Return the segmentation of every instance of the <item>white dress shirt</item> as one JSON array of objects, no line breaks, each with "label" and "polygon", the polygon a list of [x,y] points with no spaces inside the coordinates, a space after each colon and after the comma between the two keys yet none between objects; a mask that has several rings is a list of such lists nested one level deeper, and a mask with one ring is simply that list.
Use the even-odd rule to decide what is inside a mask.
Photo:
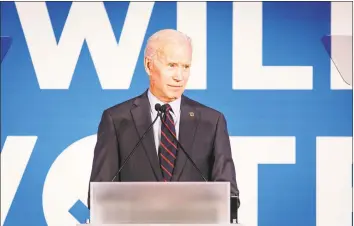
[{"label": "white dress shirt", "polygon": [[[179,137],[179,133],[180,115],[180,110],[181,98],[178,98],[172,102],[168,103],[171,107],[173,111],[174,112],[170,112],[172,116],[173,120],[175,124],[176,134],[177,138]],[[166,103],[164,103],[157,98],[148,90],[148,98],[150,103],[151,109],[151,120],[153,121],[157,115],[157,111],[155,109],[155,104],[159,103],[159,104],[163,105]],[[154,138],[156,148],[157,156],[158,154],[158,150],[160,142],[161,132],[161,121],[159,117],[153,126]]]}]

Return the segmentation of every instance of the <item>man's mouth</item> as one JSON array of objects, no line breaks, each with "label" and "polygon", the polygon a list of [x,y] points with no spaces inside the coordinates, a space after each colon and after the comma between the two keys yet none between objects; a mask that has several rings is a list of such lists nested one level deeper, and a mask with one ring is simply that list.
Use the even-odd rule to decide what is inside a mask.
[{"label": "man's mouth", "polygon": [[168,85],[169,87],[176,88],[181,88],[182,86],[181,85],[177,86],[179,85]]}]

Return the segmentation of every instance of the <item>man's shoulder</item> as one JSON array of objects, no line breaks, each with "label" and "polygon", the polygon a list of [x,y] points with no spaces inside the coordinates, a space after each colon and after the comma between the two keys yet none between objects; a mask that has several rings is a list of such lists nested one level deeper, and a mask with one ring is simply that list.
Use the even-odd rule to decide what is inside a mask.
[{"label": "man's shoulder", "polygon": [[143,94],[136,96],[119,103],[116,104],[105,109],[104,111],[112,116],[122,115],[130,113],[130,109],[131,110],[133,106],[135,101],[139,98],[142,97]]}]

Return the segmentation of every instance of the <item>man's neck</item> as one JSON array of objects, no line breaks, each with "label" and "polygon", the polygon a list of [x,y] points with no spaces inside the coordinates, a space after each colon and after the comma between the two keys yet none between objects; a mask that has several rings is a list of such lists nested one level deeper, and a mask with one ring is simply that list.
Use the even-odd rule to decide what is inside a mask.
[{"label": "man's neck", "polygon": [[160,101],[165,104],[168,104],[178,99],[179,98],[170,99],[162,98],[158,95],[157,95],[155,91],[150,88],[149,89],[149,90],[154,97]]}]

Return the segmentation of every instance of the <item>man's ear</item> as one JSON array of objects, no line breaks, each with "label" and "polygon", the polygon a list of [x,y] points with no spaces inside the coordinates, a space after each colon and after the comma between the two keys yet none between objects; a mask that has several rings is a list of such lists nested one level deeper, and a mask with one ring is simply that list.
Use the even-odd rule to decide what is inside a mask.
[{"label": "man's ear", "polygon": [[146,73],[150,76],[152,67],[152,63],[150,59],[146,57],[144,59],[144,65]]}]

